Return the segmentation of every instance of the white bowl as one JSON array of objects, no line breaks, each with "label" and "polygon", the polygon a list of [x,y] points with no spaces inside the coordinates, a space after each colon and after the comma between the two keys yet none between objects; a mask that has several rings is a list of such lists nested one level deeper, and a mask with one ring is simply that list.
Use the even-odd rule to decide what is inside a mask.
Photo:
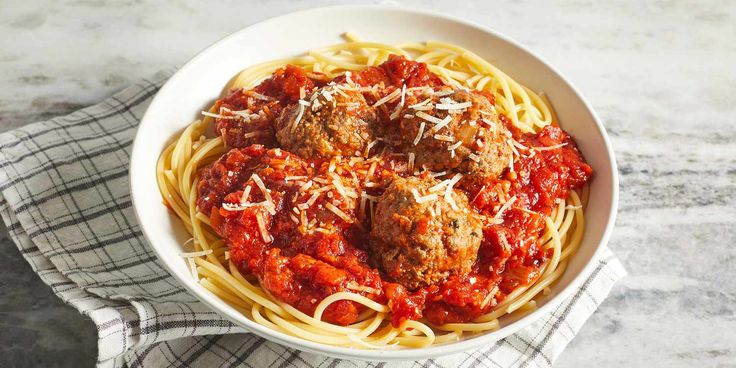
[{"label": "white bowl", "polygon": [[[415,360],[460,352],[488,345],[513,333],[545,315],[572,293],[591,272],[597,255],[607,241],[614,222],[618,196],[618,180],[614,156],[603,126],[590,106],[574,87],[552,67],[517,42],[488,28],[466,21],[431,12],[384,6],[343,6],[314,9],[279,16],[248,27],[225,38],[201,52],[180,69],[160,90],[141,121],[132,152],[130,174],[133,204],[143,233],[162,262],[176,279],[196,297],[215,311],[255,334],[293,348],[340,358],[370,360]],[[183,259],[179,256],[184,242],[189,236],[177,218],[164,207],[156,184],[155,167],[158,158],[167,143],[219,97],[226,83],[239,71],[252,64],[303,53],[310,49],[342,42],[339,35],[348,30],[368,40],[392,43],[433,40],[452,42],[473,51],[493,63],[521,83],[536,91],[544,91],[552,101],[564,129],[572,134],[594,172],[586,216],[586,231],[579,248],[561,279],[554,285],[550,296],[538,298],[538,309],[521,317],[501,319],[501,328],[455,342],[423,348],[377,351],[336,347],[308,341],[278,332],[251,321],[194,281]]]}]

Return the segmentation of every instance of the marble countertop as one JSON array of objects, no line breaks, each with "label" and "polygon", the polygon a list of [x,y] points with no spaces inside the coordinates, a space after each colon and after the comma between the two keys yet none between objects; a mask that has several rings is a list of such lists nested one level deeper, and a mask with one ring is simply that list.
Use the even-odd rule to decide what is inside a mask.
[{"label": "marble countertop", "polygon": [[[631,275],[618,285],[557,362],[556,367],[577,367],[594,363],[598,367],[723,367],[736,365],[736,177],[736,2],[645,1],[624,3],[579,1],[523,2],[423,0],[387,3],[429,8],[471,19],[500,31],[524,43],[560,69],[586,95],[601,116],[613,142],[621,173],[621,204],[610,246],[623,261]],[[0,126],[1,131],[69,112],[99,101],[135,81],[165,67],[181,64],[196,52],[225,35],[254,22],[285,12],[339,2],[331,1],[233,1],[199,2],[182,0],[170,2],[81,0],[52,2],[0,1]],[[8,238],[4,227],[0,232],[0,268],[5,272],[0,282],[0,366],[91,366],[95,360],[95,326],[56,298],[35,275]]]}]

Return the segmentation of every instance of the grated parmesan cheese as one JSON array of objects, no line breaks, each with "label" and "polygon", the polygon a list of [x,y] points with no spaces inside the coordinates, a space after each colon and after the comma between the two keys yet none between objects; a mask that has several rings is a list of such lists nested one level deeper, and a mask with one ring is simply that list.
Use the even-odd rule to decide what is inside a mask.
[{"label": "grated parmesan cheese", "polygon": [[416,188],[412,188],[411,190],[415,200],[419,204],[431,201],[435,201],[439,198],[438,197],[436,193],[431,193],[427,195],[423,196],[420,196]]},{"label": "grated parmesan cheese", "polygon": [[436,132],[445,127],[452,121],[452,117],[449,115],[443,119],[436,125],[433,127],[432,131],[435,132]]},{"label": "grated parmesan cheese", "polygon": [[337,103],[337,106],[345,106],[348,110],[352,110],[356,109],[360,107],[360,103],[356,102],[351,102],[347,103]]},{"label": "grated parmesan cheese", "polygon": [[567,145],[567,143],[558,144],[558,145],[539,147],[532,147],[533,150],[541,151],[552,150],[557,149],[563,147]]},{"label": "grated parmesan cheese", "polygon": [[420,110],[426,108],[431,108],[430,104],[431,104],[432,99],[431,97],[413,105],[410,105],[409,108],[416,110]]},{"label": "grated parmesan cheese", "polygon": [[513,154],[511,155],[509,155],[509,169],[511,173],[514,173],[514,163]]},{"label": "grated parmesan cheese", "polygon": [[261,134],[262,133],[257,131],[254,131],[250,132],[243,134],[243,138],[246,139],[251,138],[257,136]]},{"label": "grated parmesan cheese", "polygon": [[376,107],[392,101],[400,97],[401,91],[401,89],[397,88],[389,94],[378,100],[373,106]]},{"label": "grated parmesan cheese", "polygon": [[426,124],[425,122],[421,122],[420,124],[418,133],[413,142],[413,145],[417,145],[422,137],[423,134],[425,129]]},{"label": "grated parmesan cheese", "polygon": [[373,175],[376,169],[378,163],[376,162],[378,161],[374,161],[369,168],[369,169],[366,175],[366,180],[371,178]]},{"label": "grated parmesan cheese", "polygon": [[433,177],[437,177],[446,175],[447,173],[446,171],[442,171],[440,172],[432,173],[431,176]]},{"label": "grated parmesan cheese", "polygon": [[453,187],[462,177],[462,175],[458,173],[451,179],[450,180],[445,190],[444,196],[445,202],[446,200],[450,204],[453,209],[457,211],[459,209],[457,205],[452,197],[452,193]]},{"label": "grated parmesan cheese", "polygon": [[446,135],[436,134],[432,137],[437,140],[450,142],[454,142],[454,137]]},{"label": "grated parmesan cheese", "polygon": [[436,104],[435,107],[438,110],[461,110],[466,109],[472,106],[472,102],[467,102],[459,103],[455,102],[453,103],[446,103]]},{"label": "grated parmesan cheese", "polygon": [[498,286],[494,286],[489,292],[489,293],[484,300],[481,305],[481,308],[485,308],[491,301],[495,299],[495,295],[497,294],[498,290]]},{"label": "grated parmesan cheese", "polygon": [[428,114],[422,111],[418,111],[415,116],[422,118],[422,119],[430,122],[436,124],[440,124],[444,121],[443,120],[436,117]]},{"label": "grated parmesan cheese", "polygon": [[352,219],[344,212],[336,206],[330,202],[326,202],[328,203],[325,203],[325,208],[326,208],[335,214],[343,220],[347,222],[352,223]]},{"label": "grated parmesan cheese", "polygon": [[311,207],[316,201],[319,198],[320,194],[321,193],[313,193],[307,201],[306,203],[308,207]]},{"label": "grated parmesan cheese", "polygon": [[511,141],[513,145],[520,149],[529,151],[529,147],[527,147],[516,140],[512,138]]},{"label": "grated parmesan cheese", "polygon": [[313,181],[311,180],[309,180],[300,187],[298,188],[299,192],[303,192],[307,190],[313,185]]},{"label": "grated parmesan cheese", "polygon": [[258,212],[256,215],[257,223],[262,239],[265,243],[269,243],[273,240],[271,236],[266,228],[265,220],[262,212]]},{"label": "grated parmesan cheese", "polygon": [[244,190],[242,195],[241,196],[240,203],[243,204],[247,203],[247,200],[249,195],[252,188],[249,184]]},{"label": "grated parmesan cheese", "polygon": [[361,218],[363,218],[365,213],[365,205],[367,197],[366,198],[366,194],[363,190],[361,193],[361,195],[359,207],[359,213]]},{"label": "grated parmesan cheese", "polygon": [[263,182],[259,176],[254,172],[251,177],[251,178],[256,184],[264,195],[265,201],[267,204],[267,208],[270,214],[273,215],[275,214],[275,205],[271,196],[270,195],[269,191],[265,186]]},{"label": "grated parmesan cheese", "polygon": [[247,208],[253,207],[256,206],[263,206],[267,208],[269,208],[269,203],[266,201],[262,202],[252,203],[224,203],[222,204],[222,208],[228,211],[241,211]]},{"label": "grated parmesan cheese", "polygon": [[364,152],[364,157],[368,157],[370,153],[371,148],[372,148],[380,141],[377,139],[368,143]]},{"label": "grated parmesan cheese", "polygon": [[322,91],[321,94],[324,98],[326,101],[331,102],[333,99],[332,94],[326,89]]},{"label": "grated parmesan cheese", "polygon": [[428,189],[429,192],[436,192],[440,190],[446,186],[451,182],[451,179],[446,179]]},{"label": "grated parmesan cheese", "polygon": [[507,145],[509,145],[511,149],[513,154],[520,157],[521,156],[520,154],[514,145],[513,146],[512,140],[506,140]]},{"label": "grated parmesan cheese", "polygon": [[374,288],[369,287],[361,285],[354,281],[351,281],[347,283],[346,288],[350,290],[369,293],[374,294],[380,294],[380,291]]},{"label": "grated parmesan cheese", "polygon": [[267,96],[257,92],[251,90],[248,94],[253,97],[260,100],[269,101],[275,101],[275,98]]},{"label": "grated parmesan cheese", "polygon": [[501,221],[504,212],[513,205],[517,198],[518,197],[514,196],[507,201],[506,201],[494,216],[493,220],[497,221]]},{"label": "grated parmesan cheese", "polygon": [[445,90],[443,91],[438,91],[433,93],[434,96],[442,97],[450,95],[454,93],[454,91],[452,90]]},{"label": "grated parmesan cheese", "polygon": [[214,118],[223,119],[235,119],[235,116],[229,115],[225,115],[217,114],[206,111],[201,111],[201,113],[202,115]]},{"label": "grated parmesan cheese", "polygon": [[296,129],[296,128],[303,116],[305,109],[304,105],[300,104],[299,105],[299,110],[297,116],[292,124],[291,130],[292,134]]}]

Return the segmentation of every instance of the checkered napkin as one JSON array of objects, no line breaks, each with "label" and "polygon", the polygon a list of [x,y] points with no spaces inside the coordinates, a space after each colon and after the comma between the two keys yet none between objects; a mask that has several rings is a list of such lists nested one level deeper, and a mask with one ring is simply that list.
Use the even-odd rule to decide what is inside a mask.
[{"label": "checkered napkin", "polygon": [[[59,118],[33,124],[0,135],[0,213],[12,238],[31,267],[58,296],[95,322],[98,334],[98,367],[238,366],[362,367],[385,364],[339,360],[293,350],[246,333],[189,295],[168,273],[148,247],[133,213],[128,182],[129,154],[138,123],[151,99],[172,72],[165,71],[139,83],[98,104]],[[413,362],[386,363],[400,367],[429,366],[460,367],[476,366],[513,367],[549,367],[625,272],[618,259],[607,250],[579,291],[542,319],[518,333],[479,350],[436,359]]]}]

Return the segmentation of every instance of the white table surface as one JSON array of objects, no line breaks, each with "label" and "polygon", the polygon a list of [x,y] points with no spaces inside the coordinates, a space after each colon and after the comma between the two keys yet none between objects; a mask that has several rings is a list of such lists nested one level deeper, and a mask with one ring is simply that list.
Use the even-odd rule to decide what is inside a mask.
[{"label": "white table surface", "polygon": [[[556,367],[650,367],[736,367],[736,107],[736,1],[685,2],[681,1],[602,2],[580,1],[530,2],[416,0],[381,2],[434,9],[482,23],[521,41],[559,68],[586,95],[601,116],[612,139],[621,172],[621,201],[618,220],[610,245],[631,274],[620,283],[557,362]],[[51,2],[0,1],[0,131],[69,112],[98,101],[164,67],[183,64],[191,55],[223,36],[256,21],[295,10],[344,2],[324,1],[218,1],[214,2],[174,1],[162,5],[153,1],[108,1],[84,0]],[[0,235],[0,268],[5,272],[0,282],[0,366],[89,366],[95,361],[94,325],[57,299],[34,275],[2,228]]]}]

